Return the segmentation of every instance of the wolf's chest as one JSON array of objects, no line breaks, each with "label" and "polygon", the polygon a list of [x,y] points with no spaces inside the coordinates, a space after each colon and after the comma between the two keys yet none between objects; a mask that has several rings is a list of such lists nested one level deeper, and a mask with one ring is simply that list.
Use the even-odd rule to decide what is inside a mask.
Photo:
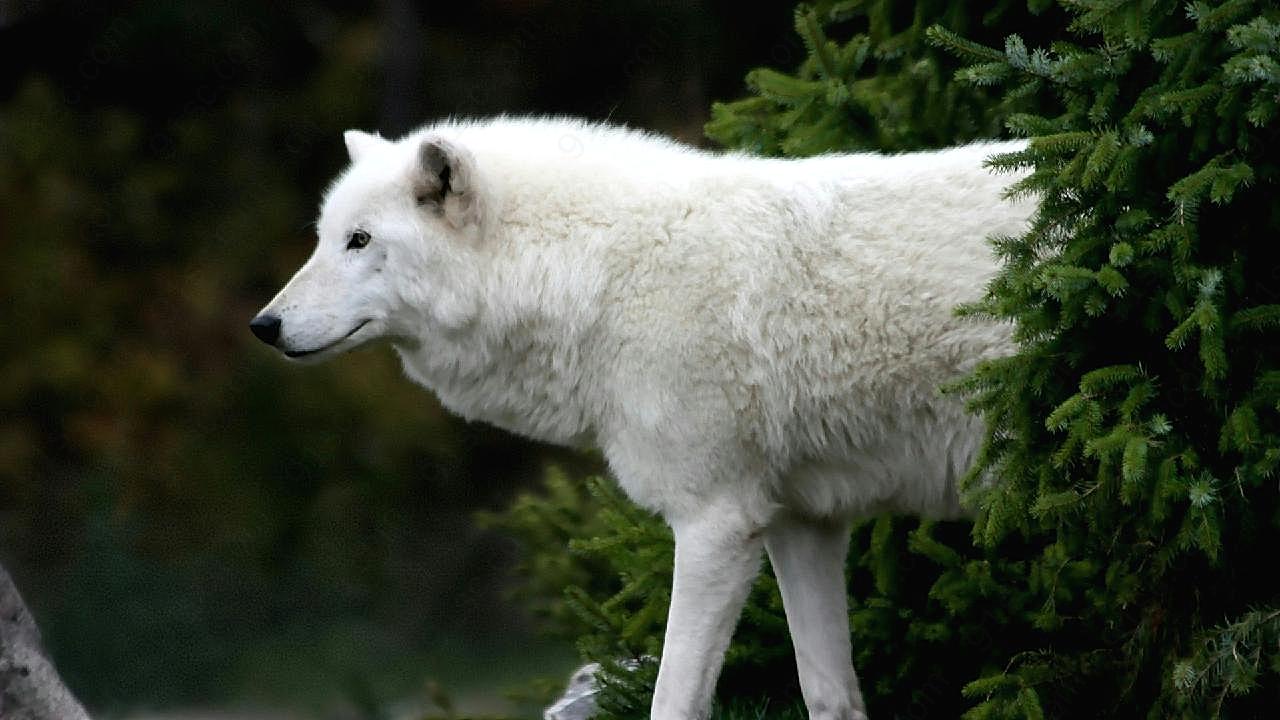
[{"label": "wolf's chest", "polygon": [[398,348],[406,374],[414,381],[434,392],[447,409],[469,420],[478,420],[535,440],[573,447],[589,446],[592,442],[594,413],[587,398],[589,382],[580,360],[568,350],[554,353],[534,347],[467,348],[444,344],[410,350]]}]

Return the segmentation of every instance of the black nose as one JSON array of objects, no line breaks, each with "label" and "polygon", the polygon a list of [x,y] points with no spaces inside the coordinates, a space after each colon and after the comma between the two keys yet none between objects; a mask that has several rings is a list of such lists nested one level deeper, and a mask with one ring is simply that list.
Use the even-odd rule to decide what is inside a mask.
[{"label": "black nose", "polygon": [[282,321],[278,316],[263,314],[252,319],[249,326],[254,335],[266,344],[274,346],[279,337],[281,328]]}]

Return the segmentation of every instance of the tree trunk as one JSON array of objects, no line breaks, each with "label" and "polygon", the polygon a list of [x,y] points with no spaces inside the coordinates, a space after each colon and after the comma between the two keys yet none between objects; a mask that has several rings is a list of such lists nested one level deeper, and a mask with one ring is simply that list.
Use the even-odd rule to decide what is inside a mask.
[{"label": "tree trunk", "polygon": [[0,564],[0,718],[7,720],[89,720],[88,714],[62,682],[52,664],[44,655],[38,628],[7,571]]}]

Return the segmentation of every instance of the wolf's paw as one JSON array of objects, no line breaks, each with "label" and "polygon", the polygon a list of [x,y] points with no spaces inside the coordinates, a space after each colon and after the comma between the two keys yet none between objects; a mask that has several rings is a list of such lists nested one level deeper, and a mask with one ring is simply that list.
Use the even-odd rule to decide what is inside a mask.
[{"label": "wolf's paw", "polygon": [[867,714],[861,709],[850,708],[846,706],[839,709],[816,709],[810,708],[809,713],[809,720],[868,720]]}]

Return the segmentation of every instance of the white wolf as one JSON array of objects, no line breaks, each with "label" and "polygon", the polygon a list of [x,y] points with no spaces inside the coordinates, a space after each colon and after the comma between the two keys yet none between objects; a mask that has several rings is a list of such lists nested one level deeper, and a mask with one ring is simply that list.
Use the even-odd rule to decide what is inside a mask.
[{"label": "white wolf", "polygon": [[344,135],[352,163],[330,188],[322,205],[315,253],[250,325],[258,337],[294,358],[322,358],[382,337],[391,340],[408,374],[456,413],[548,442],[600,447],[626,494],[670,523],[676,539],[674,586],[651,717],[664,720],[704,718],[737,616],[765,548],[780,582],[804,697],[811,719],[866,718],[851,658],[843,571],[850,519],[888,511],[949,518],[961,513],[955,485],[978,448],[982,425],[937,388],[987,358],[1010,352],[1009,327],[955,317],[954,306],[978,298],[997,267],[985,237],[1024,231],[1034,206],[1001,199],[1007,181],[984,169],[984,157],[1022,145],[993,143],[895,156],[864,154],[782,160],[698,151],[643,132],[569,120],[501,119],[434,124],[395,142],[354,130]]}]

